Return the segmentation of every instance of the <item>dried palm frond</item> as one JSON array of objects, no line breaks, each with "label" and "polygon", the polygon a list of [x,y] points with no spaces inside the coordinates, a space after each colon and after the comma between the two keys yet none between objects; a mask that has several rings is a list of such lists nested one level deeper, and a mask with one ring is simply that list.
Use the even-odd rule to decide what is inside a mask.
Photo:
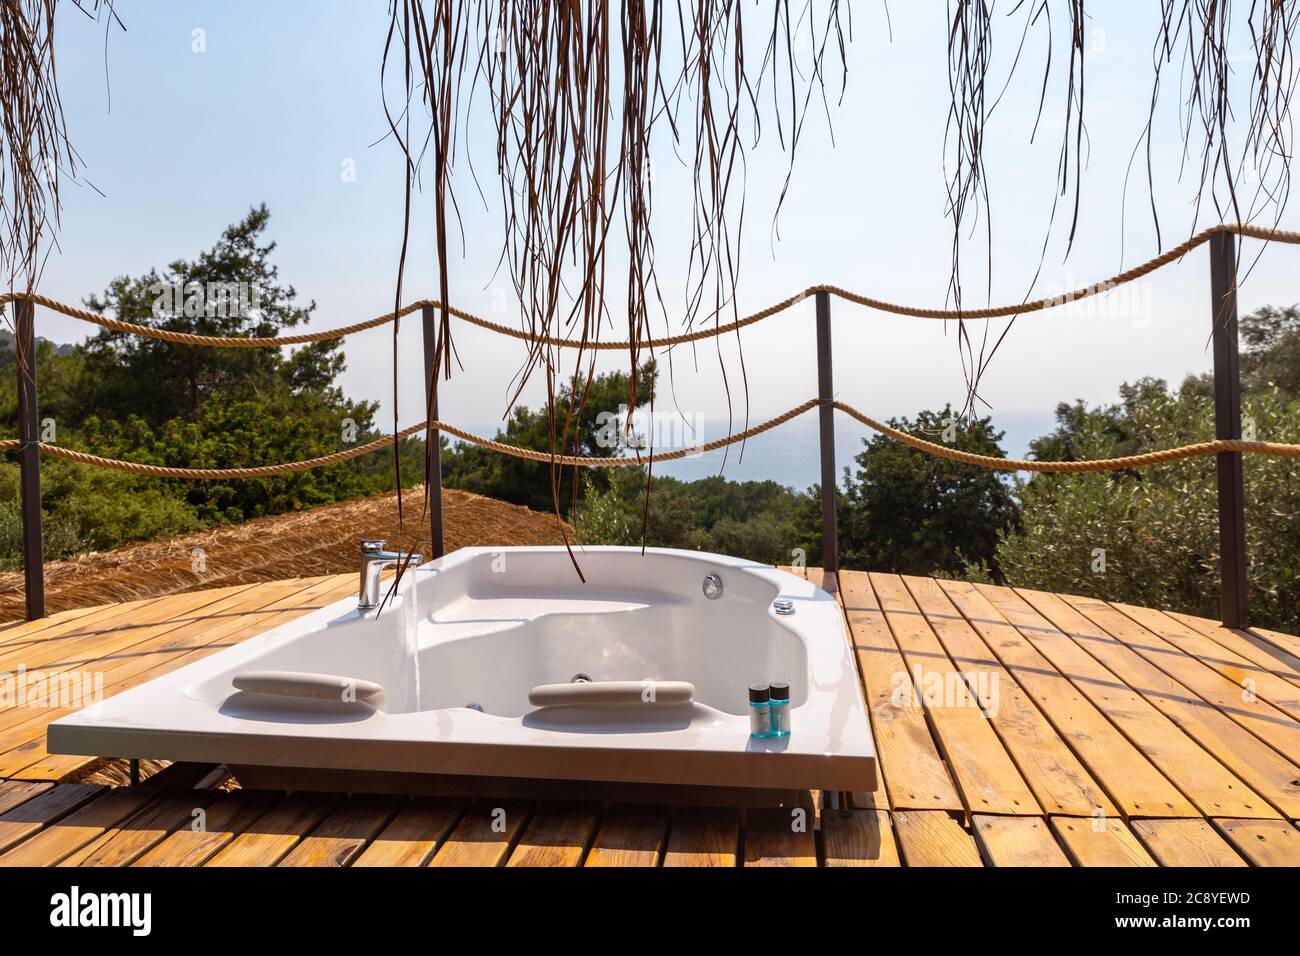
[{"label": "dried palm frond", "polygon": [[[62,178],[77,179],[79,158],[70,141],[59,93],[54,43],[57,0],[0,0],[0,221],[0,266],[10,287],[34,288],[47,247],[43,244],[56,235],[60,216],[59,188]],[[78,1],[72,4],[92,18],[105,11],[105,25],[121,24],[113,10],[112,0],[94,0],[87,6]]]},{"label": "dried palm frond", "polygon": [[[418,177],[420,157],[409,128],[413,72],[430,115],[441,295],[447,301],[447,215],[454,207],[448,176],[455,152],[462,103],[480,88],[496,125],[495,160],[505,232],[502,258],[520,306],[522,327],[537,339],[562,336],[582,341],[567,374],[560,353],[539,341],[531,345],[512,389],[511,406],[534,373],[545,375],[554,454],[578,453],[578,420],[595,368],[585,344],[598,342],[607,317],[607,268],[611,231],[620,217],[627,249],[626,328],[629,345],[629,409],[637,408],[641,354],[655,316],[669,323],[656,272],[651,224],[654,194],[652,148],[660,132],[689,154],[695,182],[684,325],[722,321],[727,309],[735,310],[744,201],[744,147],[758,142],[761,82],[769,76],[781,145],[794,155],[813,87],[824,87],[826,50],[843,50],[838,2],[774,3],[765,53],[757,67],[747,65],[744,5],[740,0],[700,0],[670,8],[660,0],[568,2],[505,0],[468,5],[446,0],[401,0],[392,4],[388,56],[399,37],[406,57],[405,107],[389,127],[405,152],[407,195]],[[450,331],[444,310],[438,344],[442,376],[451,374]],[[560,465],[551,468],[556,512],[560,509]],[[568,384],[569,405],[556,409],[561,382]],[[732,386],[719,353],[730,406]],[[812,50],[805,72],[798,50]]]},{"label": "dried palm frond", "polygon": [[[791,163],[775,204],[772,232],[788,188],[805,119],[816,93],[829,116],[828,73],[837,61],[844,72],[847,5],[835,0],[676,0],[392,0],[380,78],[386,94],[399,86],[400,101],[384,104],[390,133],[404,154],[405,212],[394,302],[402,298],[414,190],[427,185],[433,191],[439,298],[450,306],[449,236],[458,212],[452,181],[462,137],[472,109],[484,109],[495,129],[494,160],[504,224],[502,262],[520,305],[522,328],[536,337],[565,337],[595,344],[608,324],[609,254],[620,219],[626,251],[625,320],[629,351],[629,409],[637,408],[644,344],[660,320],[673,332],[737,315],[747,157],[770,122]],[[1133,155],[1144,149],[1158,243],[1152,149],[1162,89],[1173,89],[1178,99],[1181,145],[1195,188],[1195,213],[1208,203],[1218,218],[1249,222],[1268,215],[1276,225],[1289,201],[1293,134],[1290,104],[1297,77],[1291,47],[1300,0],[1255,0],[1237,17],[1230,0],[1161,0],[1153,49],[1153,79],[1148,116]],[[1015,0],[1003,17],[992,0],[948,0],[947,211],[953,226],[949,300],[962,310],[963,250],[981,219],[989,254],[985,280],[992,284],[990,192],[986,165],[989,122],[1032,37],[1044,44],[1037,115],[1027,132],[1032,141],[1046,109],[1064,112],[1052,204],[1038,264],[1041,270],[1062,198],[1069,209],[1067,256],[1078,231],[1086,157],[1085,95],[1086,0]],[[54,60],[55,0],[0,0],[0,259],[12,284],[35,284],[45,243],[57,232],[60,178],[77,176],[77,161],[64,121]],[[683,317],[670,322],[656,267],[653,156],[658,142],[669,143],[693,177]],[[535,373],[545,375],[554,454],[579,452],[578,422],[594,371],[594,354],[579,348],[569,369],[558,351],[539,342],[529,348],[513,387],[510,405]],[[960,318],[957,333],[965,379],[967,412],[974,413],[981,377],[1011,325],[990,341],[988,325],[978,342]],[[439,381],[452,375],[454,351],[446,307],[438,324],[429,413],[436,406]],[[742,351],[738,379],[715,342],[731,422],[735,390],[748,403]],[[1252,60],[1243,121],[1233,119],[1234,60]],[[1005,77],[995,77],[995,41],[1008,30],[1015,53]],[[116,23],[111,0],[70,0],[85,13]],[[1244,24],[1250,35],[1249,57],[1232,55],[1231,32]],[[557,514],[562,483],[558,463],[550,474]],[[567,407],[555,408],[562,390],[570,396]]]},{"label": "dried palm frond", "polygon": [[[1217,221],[1252,222],[1267,214],[1277,226],[1289,201],[1293,130],[1289,107],[1297,77],[1291,45],[1300,10],[1297,0],[1253,0],[1239,21],[1230,0],[1161,0],[1153,52],[1153,78],[1147,118],[1134,153],[1145,148],[1150,206],[1158,248],[1164,248],[1155,199],[1153,133],[1168,71],[1174,70],[1184,167],[1190,166],[1195,210],[1187,234],[1197,231],[1202,204],[1209,202]],[[949,116],[949,213],[954,226],[950,300],[961,310],[961,254],[967,222],[984,214],[984,239],[990,246],[988,281],[991,285],[991,224],[984,162],[986,125],[996,103],[987,101],[995,34],[994,5],[986,0],[954,0],[950,1],[949,70],[951,97]],[[1061,93],[1064,121],[1058,160],[1057,187],[1042,248],[1044,256],[1057,212],[1056,198],[1070,196],[1070,223],[1064,250],[1067,256],[1076,236],[1081,201],[1086,141],[1084,118],[1084,68],[1086,15],[1084,0],[1062,0],[1068,14],[1061,29],[1069,54]],[[1052,22],[1052,0],[1018,0],[1005,19],[1018,20],[1019,45],[1004,83],[1009,85],[1032,27],[1042,27],[1045,63],[1038,112],[1029,138],[1036,132],[1053,78],[1053,49],[1059,38]],[[974,415],[980,378],[1015,320],[1011,320],[990,347],[986,325],[983,340],[976,344],[963,321],[958,320],[958,339],[966,381],[966,412]],[[1249,110],[1234,141],[1233,93],[1237,87],[1230,48],[1231,27],[1244,25],[1251,37]],[[1239,187],[1253,180],[1253,193],[1245,200]]]},{"label": "dried palm frond", "polygon": [[[989,101],[996,28],[993,4],[984,0],[957,0],[949,5],[948,57],[950,97],[945,161],[949,174],[947,211],[953,223],[952,258],[948,300],[957,312],[962,308],[962,255],[966,221],[983,215],[984,239],[989,251],[986,268],[986,287],[992,290],[992,220],[985,164],[986,130],[990,117],[1013,80],[1032,28],[1040,26],[1044,36],[1044,63],[1038,109],[1028,136],[1032,142],[1041,121],[1053,75],[1053,49],[1056,38],[1050,0],[1017,0],[1005,19],[1020,21],[1016,52],[998,95]],[[1066,254],[1075,239],[1080,207],[1085,136],[1084,99],[1085,10],[1083,0],[1066,0],[1069,54],[1063,98],[1063,130],[1057,163],[1057,186],[1040,257],[1040,269],[1057,211],[1057,199],[1073,194]],[[977,344],[963,319],[957,319],[957,336],[966,389],[963,414],[975,415],[980,377],[1009,329],[1011,322],[990,347],[988,323]]]}]

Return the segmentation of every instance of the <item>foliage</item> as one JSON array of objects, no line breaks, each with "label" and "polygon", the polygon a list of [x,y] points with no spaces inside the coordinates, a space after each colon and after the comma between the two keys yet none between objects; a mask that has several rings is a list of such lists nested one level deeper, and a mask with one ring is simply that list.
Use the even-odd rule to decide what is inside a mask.
[{"label": "foliage", "polygon": [[774,564],[790,564],[795,557],[794,549],[799,545],[798,519],[802,497],[772,481],[733,482],[718,476],[688,482],[666,477],[653,478],[646,515],[645,477],[638,469],[618,469],[608,476],[608,486],[602,490],[589,481],[574,523],[578,542],[585,544],[641,545],[644,526],[646,545],[717,552]]},{"label": "foliage", "polygon": [[1241,371],[1244,387],[1248,393],[1274,387],[1285,397],[1300,398],[1300,306],[1293,305],[1282,309],[1266,306],[1240,320],[1240,336],[1243,349],[1241,356]]},{"label": "foliage", "polygon": [[[348,400],[334,382],[345,366],[336,341],[297,349],[222,349],[177,345],[104,330],[79,346],[60,346],[38,339],[36,355],[43,439],[108,457],[183,467],[243,467],[320,457],[375,438],[373,403]],[[392,455],[375,454],[353,462],[258,480],[194,481],[139,477],[45,458],[41,465],[46,559],[189,531],[209,525],[314,506],[393,488]],[[138,277],[118,277],[88,305],[138,324],[211,335],[273,335],[307,321],[315,305],[297,306],[294,287],[282,284],[270,257],[275,243],[262,241],[270,216],[262,205],[224,231],[216,245],[191,261],[181,260]],[[16,464],[0,463],[0,566],[15,567],[22,562]],[[403,483],[423,481],[424,440],[414,438],[401,446]],[[18,430],[15,389],[0,389],[0,423],[10,435]],[[12,336],[0,336],[0,375],[11,381],[15,372]]]},{"label": "foliage", "polygon": [[[133,413],[155,427],[178,418],[195,418],[208,397],[218,394],[226,401],[251,398],[267,388],[283,387],[296,394],[339,400],[332,381],[345,368],[337,340],[303,346],[287,356],[279,349],[208,348],[167,342],[103,329],[83,346],[84,374],[76,378],[67,415],[74,426],[82,416],[110,419]],[[280,283],[278,270],[269,259],[276,243],[260,241],[270,219],[264,204],[225,230],[216,245],[191,261],[178,259],[161,271],[153,269],[141,276],[115,278],[102,294],[88,298],[87,307],[139,325],[203,335],[268,337],[307,322],[316,305],[295,306],[296,289]]]},{"label": "foliage", "polygon": [[[1215,617],[1218,612],[1219,588],[1217,501],[1214,457],[1204,457],[1127,472],[1052,475],[1038,474],[1018,486],[1023,508],[1020,530],[1003,535],[996,550],[997,565],[1010,585],[1087,595]],[[1103,458],[1206,440],[1214,436],[1213,402],[1195,380],[1172,392],[1162,380],[1147,379],[1122,387],[1119,404],[1095,409],[1075,405],[1058,408],[1058,429],[1036,450],[1067,446],[1077,458]],[[1251,621],[1293,632],[1300,629],[1300,483],[1294,460],[1246,456],[1248,574]],[[1262,440],[1300,443],[1300,402],[1272,388],[1247,396],[1243,408]]]},{"label": "foliage", "polygon": [[[462,442],[443,455],[443,472],[446,485],[548,512],[557,509],[557,500],[552,495],[551,464],[513,457]],[[576,418],[576,453],[581,456],[604,457],[627,454],[618,444],[617,414],[626,404],[629,388],[627,373],[617,372],[594,376],[587,388]],[[552,446],[549,411],[516,406],[496,441],[548,453]],[[653,397],[656,378],[656,365],[650,360],[639,370],[638,408],[647,404]],[[571,511],[574,492],[572,468],[561,468],[558,485],[558,509],[565,515]],[[555,402],[557,428],[563,433],[573,395],[571,383],[558,389]],[[574,431],[563,446],[565,454],[574,454]],[[597,488],[607,485],[607,478],[599,473],[591,476]]]},{"label": "foliage", "polygon": [[[155,482],[118,472],[91,468],[47,457],[41,465],[45,560],[55,560],[88,551],[107,550],[125,542],[182,533],[200,527],[200,521],[180,496]],[[15,569],[23,563],[17,466],[10,464],[0,465],[0,569]]]},{"label": "foliage", "polygon": [[[857,473],[846,470],[840,535],[841,563],[848,567],[913,574],[952,574],[960,572],[968,561],[987,564],[995,580],[1000,577],[996,550],[1000,533],[1015,527],[1019,507],[1007,482],[996,472],[950,461],[920,451],[881,435],[874,435],[856,457]],[[892,419],[889,424],[901,430],[924,435],[960,450],[1005,458],[1000,443],[1004,434],[993,429],[989,418],[958,422],[950,406],[941,411],[922,411],[913,419]]]}]

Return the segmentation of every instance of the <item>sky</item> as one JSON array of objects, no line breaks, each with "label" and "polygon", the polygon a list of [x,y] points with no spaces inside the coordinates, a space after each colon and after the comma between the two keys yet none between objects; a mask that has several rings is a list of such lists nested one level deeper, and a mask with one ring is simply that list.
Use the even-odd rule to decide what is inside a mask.
[{"label": "sky", "polygon": [[[401,234],[401,156],[385,134],[379,74],[387,23],[386,3],[366,0],[278,3],[118,0],[125,32],[88,21],[67,4],[60,13],[57,51],[65,116],[90,187],[65,187],[59,245],[41,280],[41,292],[76,304],[120,274],[138,274],[211,246],[224,227],[265,201],[281,277],[316,304],[313,329],[347,324],[391,309]],[[944,135],[948,104],[945,3],[891,3],[855,3],[844,102],[808,120],[775,240],[772,221],[789,158],[770,135],[749,159],[739,295],[741,314],[760,309],[814,283],[829,283],[895,302],[942,307],[949,279],[952,227],[945,209]],[[1119,384],[1149,375],[1176,381],[1211,366],[1208,251],[1203,248],[1119,293],[1020,318],[982,380],[982,394],[1013,455],[1051,427],[1054,406],[1064,400],[1114,401]],[[1034,293],[1053,294],[1106,277],[1158,253],[1143,175],[1124,188],[1130,157],[1147,117],[1155,4],[1092,3],[1087,58],[1088,157],[1077,236],[1067,259],[1059,220]],[[983,288],[985,249],[972,245],[965,303],[1020,301],[1037,272],[1054,191],[1061,99],[1053,94],[1032,144],[1042,46],[1032,41],[989,129],[992,289]],[[880,418],[962,403],[964,383],[952,324],[887,315],[835,300],[832,305],[836,396]],[[812,300],[742,333],[749,421],[766,419],[817,394]],[[523,345],[459,323],[453,331],[463,366],[441,388],[441,417],[485,434],[496,428],[523,356]],[[501,304],[500,215],[461,177],[465,246],[449,262],[454,303],[502,322],[516,320]],[[734,427],[744,427],[745,402],[736,389],[736,353],[729,343],[721,359],[711,346],[673,356],[673,399],[704,439],[729,428],[722,363],[732,369]],[[666,146],[656,157],[655,231],[670,308],[683,302],[682,251],[689,215],[690,173]],[[1166,247],[1186,237],[1193,224],[1194,181],[1181,167],[1175,103],[1156,118],[1155,193]],[[815,481],[815,419],[812,415],[750,446],[740,467],[731,455],[727,475]],[[350,396],[380,402],[382,423],[392,421],[393,337],[384,329],[348,338],[342,386]],[[1256,263],[1240,293],[1241,310],[1295,302],[1293,250],[1271,246]],[[418,197],[404,299],[437,296],[432,202]],[[400,333],[397,418],[404,427],[423,418],[418,322]],[[59,343],[85,339],[92,328],[40,310],[38,333]],[[1242,28],[1233,49],[1243,94],[1248,80],[1249,35]],[[1016,52],[1017,28],[1001,31],[994,65],[1004,70]],[[840,419],[841,464],[865,430]],[[716,470],[718,457],[677,466],[689,478]],[[539,405],[545,392],[540,377],[523,394],[524,403]],[[484,147],[487,129],[471,124],[472,148]],[[622,354],[605,352],[606,368],[618,368]],[[1261,245],[1247,240],[1243,254],[1253,259]]]}]

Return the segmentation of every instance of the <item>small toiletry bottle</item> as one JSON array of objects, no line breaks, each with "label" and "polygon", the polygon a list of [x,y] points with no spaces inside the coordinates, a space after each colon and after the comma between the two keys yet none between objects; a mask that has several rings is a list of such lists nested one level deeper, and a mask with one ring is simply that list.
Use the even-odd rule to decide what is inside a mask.
[{"label": "small toiletry bottle", "polygon": [[751,726],[751,736],[757,738],[763,738],[771,736],[772,732],[769,702],[769,689],[767,684],[754,684],[749,687],[750,718]]},{"label": "small toiletry bottle", "polygon": [[772,736],[787,736],[790,732],[790,688],[787,682],[772,682],[769,687],[770,708],[770,732]]}]

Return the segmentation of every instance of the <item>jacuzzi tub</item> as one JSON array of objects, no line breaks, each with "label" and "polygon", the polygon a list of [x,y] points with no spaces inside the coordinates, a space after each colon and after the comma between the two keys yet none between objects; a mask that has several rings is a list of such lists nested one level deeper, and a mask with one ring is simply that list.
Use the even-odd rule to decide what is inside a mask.
[{"label": "jacuzzi tub", "polygon": [[[378,611],[360,612],[353,596],[50,724],[47,747],[52,753],[220,762],[232,765],[766,788],[871,789],[875,780],[875,756],[869,725],[840,610],[833,597],[797,576],[748,561],[698,552],[589,547],[577,553],[587,582],[579,582],[565,548],[470,548],[406,572],[398,592]],[[335,675],[362,686],[383,685],[380,705],[345,694],[327,701],[236,690],[235,679],[252,672]],[[585,680],[640,682],[649,689],[643,701],[621,706],[581,704],[533,708],[528,695],[536,686]],[[751,738],[748,685],[779,680],[790,683],[792,733],[784,738]],[[652,688],[660,681],[690,682],[695,698],[688,704],[657,704]],[[712,574],[723,583],[720,596],[705,597],[703,583]],[[777,597],[791,599],[794,613],[779,616],[772,606]]]}]

